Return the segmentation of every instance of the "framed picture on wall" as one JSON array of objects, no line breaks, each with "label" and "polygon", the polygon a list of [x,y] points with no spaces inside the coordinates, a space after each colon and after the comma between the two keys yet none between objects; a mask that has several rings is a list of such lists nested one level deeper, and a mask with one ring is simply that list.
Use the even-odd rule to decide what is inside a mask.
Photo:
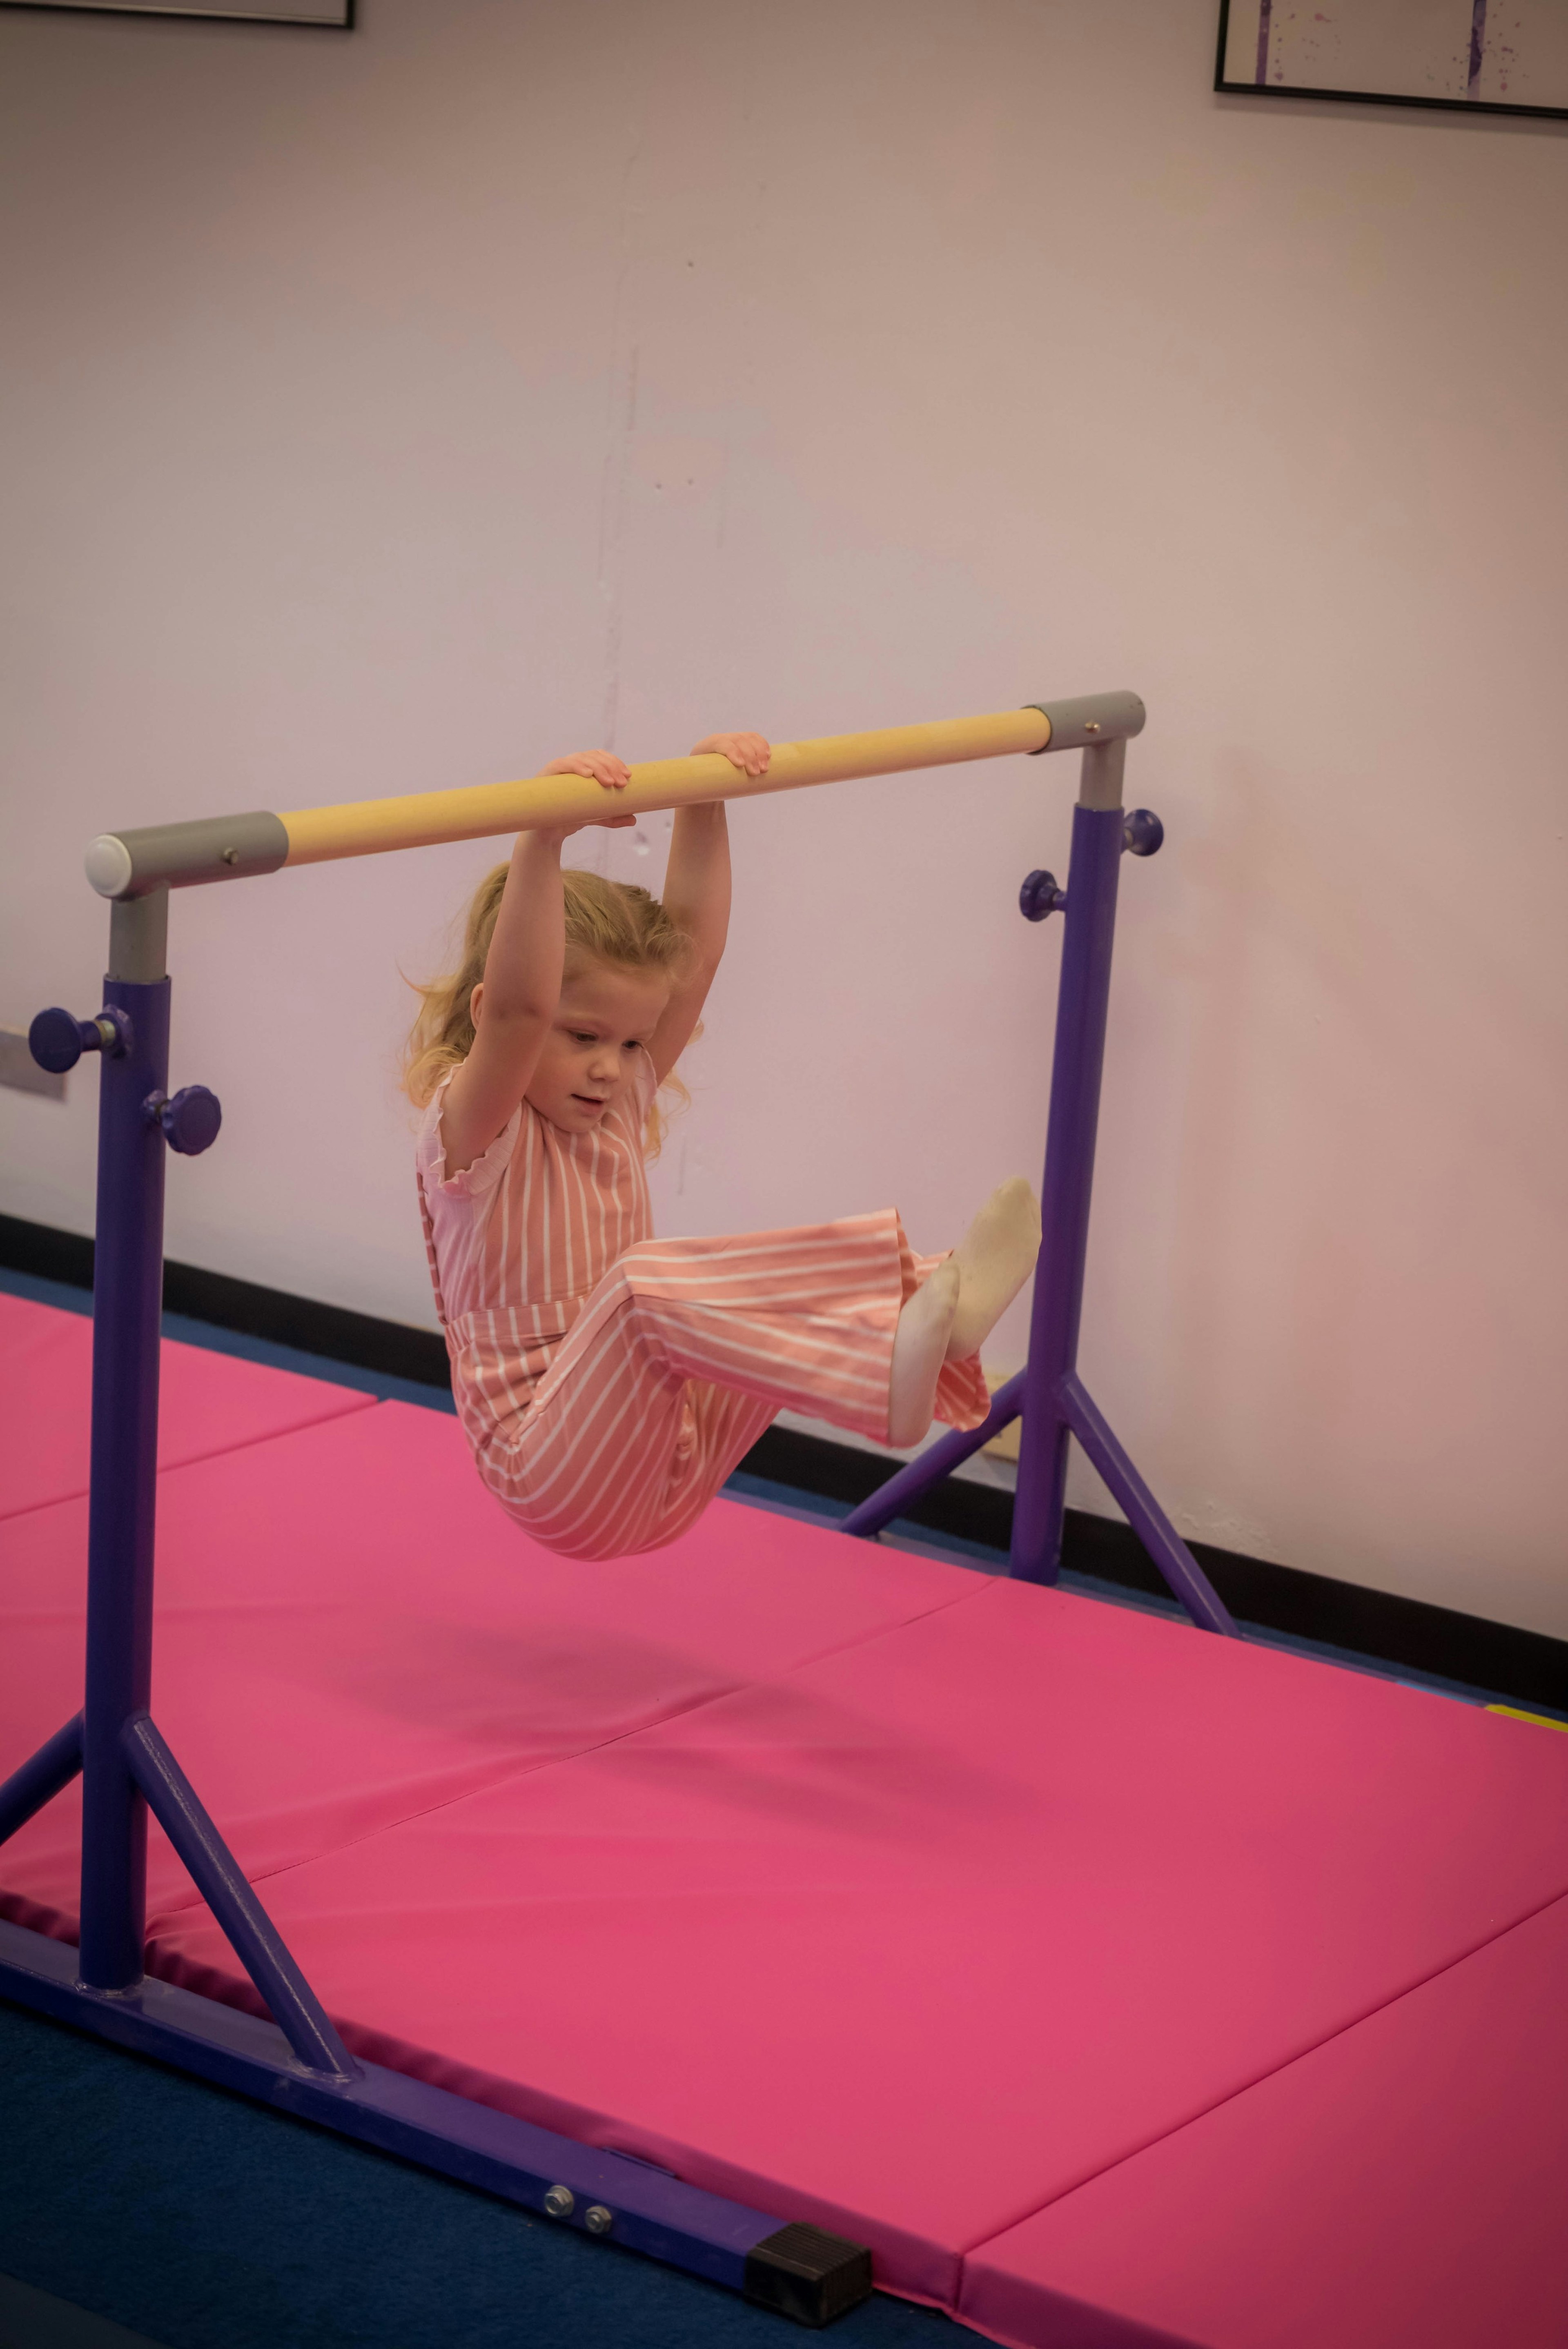
[{"label": "framed picture on wall", "polygon": [[1568,0],[1221,0],[1215,88],[1224,93],[1358,101],[1568,118]]},{"label": "framed picture on wall", "polygon": [[265,5],[265,0],[0,0],[0,7],[25,9],[31,13],[131,14],[164,17],[283,25],[346,30],[353,28],[355,0],[293,0],[293,5]]}]

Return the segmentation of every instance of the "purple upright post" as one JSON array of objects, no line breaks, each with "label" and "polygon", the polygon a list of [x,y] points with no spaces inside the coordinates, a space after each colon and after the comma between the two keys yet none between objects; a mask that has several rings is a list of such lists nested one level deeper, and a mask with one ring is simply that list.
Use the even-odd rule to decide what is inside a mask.
[{"label": "purple upright post", "polygon": [[[125,1991],[140,1981],[144,1965],[146,1809],[123,1744],[126,1725],[150,1705],[165,1138],[148,1101],[167,1094],[170,982],[161,970],[166,895],[128,905],[117,937],[134,932],[138,953],[112,956],[105,1005],[125,1016],[118,1045],[102,1050],[95,1268],[91,1472],[88,1542],[88,1594],[83,1746],[83,1817],[80,1979],[97,1991]],[[141,979],[119,975],[121,967],[160,974]]]},{"label": "purple upright post", "polygon": [[1075,811],[1042,1202],[1043,1236],[1034,1284],[1028,1363],[1023,1377],[1020,1454],[1010,1568],[1016,1578],[1054,1584],[1060,1574],[1070,1435],[1076,1434],[1167,1582],[1198,1624],[1222,1635],[1236,1636],[1236,1628],[1217,1594],[1077,1379],[1076,1370],[1120,864],[1124,847],[1147,855],[1159,847],[1164,829],[1144,810],[1126,817],[1121,804],[1125,740],[1085,748],[1080,800]]},{"label": "purple upright post", "polygon": [[[1059,1575],[1070,1431],[1057,1399],[1060,1381],[1076,1365],[1124,823],[1119,785],[1125,747],[1120,741],[1085,752],[1085,792],[1075,812],[1056,1021],[1045,1166],[1041,1202],[1043,1234],[1034,1288],[1011,1557],[1013,1576],[1034,1582],[1054,1582]],[[1097,770],[1115,761],[1114,794]],[[1091,792],[1111,804],[1090,804]]]},{"label": "purple upright post", "polygon": [[1043,1237],[1035,1276],[1028,1366],[1001,1389],[982,1426],[942,1437],[859,1505],[845,1521],[845,1531],[872,1537],[1013,1418],[1023,1419],[1010,1569],[1017,1578],[1054,1584],[1060,1577],[1070,1435],[1077,1437],[1167,1582],[1198,1625],[1233,1637],[1235,1626],[1204,1574],[1077,1378],[1076,1368],[1121,854],[1151,855],[1163,843],[1163,825],[1148,810],[1123,811],[1122,790],[1127,737],[1140,731],[1145,713],[1136,696],[1116,695],[1044,706],[1053,722],[1049,749],[1084,748],[1083,781],[1075,814],[1068,886],[1064,893],[1049,872],[1032,872],[1021,891],[1020,908],[1033,922],[1065,912],[1042,1206]]},{"label": "purple upright post", "polygon": [[126,1994],[143,1982],[147,1808],[150,1801],[303,2064],[334,2079],[352,2076],[357,2068],[151,1721],[165,1148],[195,1154],[213,1140],[222,1116],[215,1100],[200,1086],[167,1096],[171,988],[164,964],[167,892],[115,905],[104,1012],[93,1022],[47,1015],[35,1027],[39,1043],[67,1059],[86,1041],[101,1050],[85,1701],[81,1738],[83,1814],[79,1980],[87,1991]]}]

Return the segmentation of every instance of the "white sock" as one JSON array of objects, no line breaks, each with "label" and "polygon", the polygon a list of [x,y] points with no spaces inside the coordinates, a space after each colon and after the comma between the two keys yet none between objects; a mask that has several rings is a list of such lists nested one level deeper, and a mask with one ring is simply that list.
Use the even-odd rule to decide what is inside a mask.
[{"label": "white sock", "polygon": [[938,1380],[949,1346],[950,1330],[961,1295],[960,1272],[950,1257],[939,1265],[902,1308],[895,1335],[889,1386],[888,1442],[900,1448],[919,1443],[930,1425]]},{"label": "white sock", "polygon": [[1038,1204],[1023,1177],[1014,1177],[1000,1185],[981,1209],[950,1259],[957,1266],[960,1282],[959,1300],[947,1343],[947,1360],[963,1360],[974,1356],[1032,1274],[1040,1246],[1041,1226]]}]

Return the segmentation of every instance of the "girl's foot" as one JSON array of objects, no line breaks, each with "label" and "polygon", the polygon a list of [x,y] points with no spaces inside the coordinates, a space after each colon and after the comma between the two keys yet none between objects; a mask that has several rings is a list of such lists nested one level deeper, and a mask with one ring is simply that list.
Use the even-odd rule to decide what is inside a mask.
[{"label": "girl's foot", "polygon": [[954,1361],[974,1356],[1029,1278],[1037,1257],[1042,1235],[1039,1206],[1025,1179],[1018,1176],[1002,1184],[984,1206],[949,1261],[958,1268],[959,1302],[947,1341],[946,1359]]},{"label": "girl's foot", "polygon": [[938,1379],[949,1348],[950,1333],[961,1295],[961,1275],[955,1261],[950,1257],[938,1266],[902,1308],[895,1334],[889,1387],[888,1443],[901,1448],[919,1443],[930,1426]]}]

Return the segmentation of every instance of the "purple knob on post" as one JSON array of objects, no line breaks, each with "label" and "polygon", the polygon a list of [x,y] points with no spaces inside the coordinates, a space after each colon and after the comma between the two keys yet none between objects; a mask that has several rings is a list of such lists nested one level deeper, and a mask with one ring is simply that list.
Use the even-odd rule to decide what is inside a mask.
[{"label": "purple knob on post", "polygon": [[1157,854],[1164,841],[1164,828],[1161,821],[1151,810],[1136,809],[1128,812],[1123,827],[1123,845],[1126,852],[1142,857]]},{"label": "purple knob on post", "polygon": [[52,1073],[63,1074],[76,1065],[84,1051],[99,1051],[117,1059],[130,1050],[133,1040],[129,1016],[119,1008],[109,1007],[89,1020],[78,1020],[67,1010],[55,1006],[38,1014],[30,1024],[28,1040],[30,1053],[37,1064]]},{"label": "purple knob on post", "polygon": [[[86,1043],[82,1030],[90,1028],[90,1023],[81,1022],[63,1008],[56,1007],[41,1011],[31,1022],[28,1037],[30,1055],[40,1067],[53,1073],[63,1074],[78,1063],[84,1048],[93,1049]],[[93,1030],[93,1044],[99,1041]]]},{"label": "purple knob on post", "polygon": [[171,1147],[181,1154],[194,1155],[204,1152],[217,1137],[222,1120],[221,1106],[214,1093],[202,1085],[184,1087],[171,1098],[150,1103]]},{"label": "purple knob on post", "polygon": [[1066,905],[1066,894],[1060,887],[1054,875],[1047,871],[1036,870],[1026,876],[1020,892],[1020,910],[1031,922],[1040,922]]}]

